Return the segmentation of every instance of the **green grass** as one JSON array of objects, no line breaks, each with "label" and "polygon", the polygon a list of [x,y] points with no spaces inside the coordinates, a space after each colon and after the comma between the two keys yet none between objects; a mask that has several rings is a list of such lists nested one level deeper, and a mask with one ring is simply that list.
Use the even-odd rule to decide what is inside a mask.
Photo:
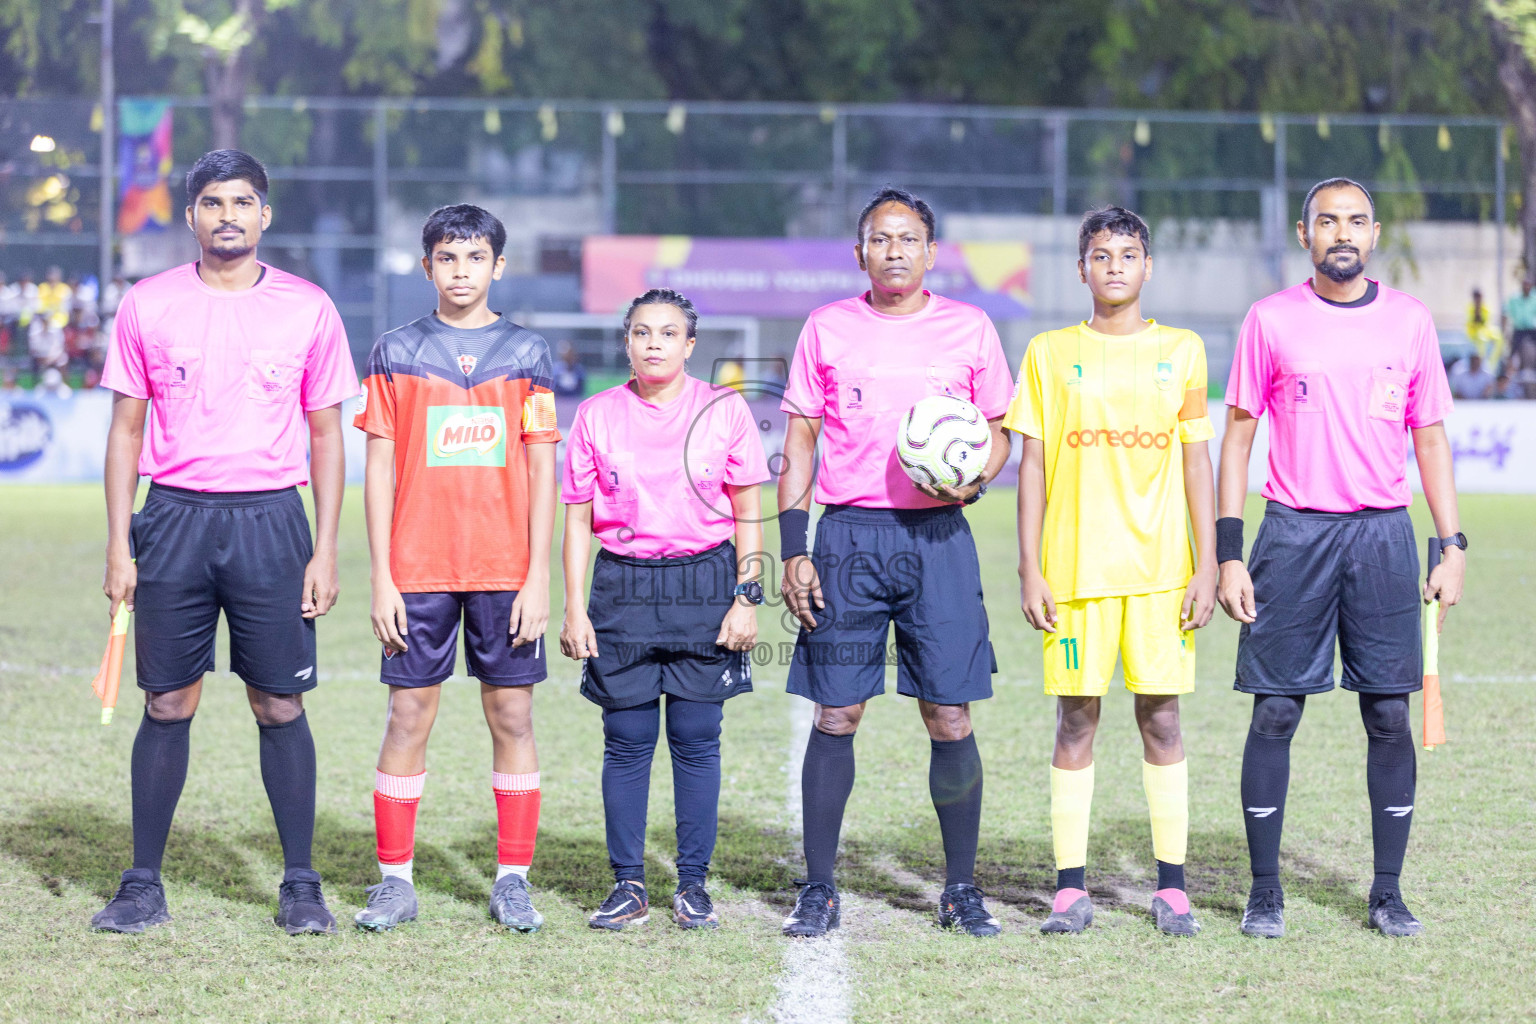
[{"label": "green grass", "polygon": [[[291,940],[269,925],[282,864],[257,769],[256,730],[234,677],[211,677],[193,731],[193,765],[164,865],[175,922],[141,937],[93,935],[85,927],[130,856],[126,774],[139,701],[128,687],[116,726],[98,727],[89,683],[107,625],[99,586],[103,515],[97,487],[0,488],[0,944],[0,1021],[267,1020],[770,1021],[784,948],[776,928],[798,866],[785,810],[791,710],[780,666],[759,669],[759,691],[727,705],[721,832],[713,879],[724,927],[709,935],[681,934],[659,912],[643,930],[596,934],[583,921],[608,884],[598,780],[601,756],[599,712],[576,693],[574,664],[555,658],[535,703],[546,802],[533,877],[546,928],[528,939],[494,929],[484,914],[495,854],[488,740],[473,683],[451,681],[431,748],[417,853],[422,919],[391,934]],[[998,493],[970,512],[982,557],[1001,672],[995,698],[974,708],[988,775],[979,877],[1006,929],[1000,942],[969,941],[931,928],[931,900],[942,880],[937,827],[926,790],[926,740],[913,702],[892,695],[873,703],[858,739],[859,779],[849,810],[842,881],[853,898],[844,922],[855,1020],[1112,1021],[1532,1019],[1536,849],[1529,782],[1536,755],[1530,588],[1536,565],[1530,498],[1464,498],[1472,579],[1441,646],[1446,698],[1450,746],[1421,757],[1416,819],[1404,885],[1429,932],[1419,941],[1388,942],[1361,927],[1371,866],[1362,733],[1352,697],[1341,692],[1312,701],[1296,742],[1285,851],[1289,936],[1263,943],[1236,932],[1247,880],[1237,781],[1249,700],[1229,689],[1236,631],[1222,615],[1200,638],[1200,690],[1184,702],[1193,796],[1188,879],[1205,932],[1190,942],[1163,939],[1146,920],[1153,866],[1130,702],[1122,691],[1109,697],[1101,729],[1089,875],[1100,914],[1083,937],[1049,940],[1036,933],[1052,888],[1047,782],[1053,704],[1040,693],[1040,647],[1017,612],[1011,497]],[[342,603],[320,625],[322,685],[308,700],[320,766],[316,861],[343,922],[375,879],[370,792],[385,703],[369,628],[360,494],[351,493],[344,518]],[[661,744],[651,799],[651,888],[664,899],[672,882],[670,770]],[[763,639],[783,641],[777,609],[763,612]]]}]

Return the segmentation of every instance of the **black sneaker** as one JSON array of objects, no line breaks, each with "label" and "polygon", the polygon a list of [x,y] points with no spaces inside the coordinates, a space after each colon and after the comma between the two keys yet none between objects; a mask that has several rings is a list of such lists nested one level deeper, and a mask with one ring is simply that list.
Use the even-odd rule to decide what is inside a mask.
[{"label": "black sneaker", "polygon": [[648,921],[648,899],[645,887],[640,883],[629,880],[617,882],[602,904],[589,918],[589,926],[596,929],[619,931],[629,925],[639,925]]},{"label": "black sneaker", "polygon": [[1368,927],[1380,931],[1383,935],[1393,937],[1410,937],[1423,933],[1423,925],[1406,907],[1399,892],[1392,890],[1384,890],[1371,895],[1367,920]]},{"label": "black sneaker", "polygon": [[120,885],[110,902],[90,920],[92,930],[134,934],[141,933],[148,927],[170,921],[164,890],[156,871],[148,869],[129,869],[122,873]]},{"label": "black sneaker", "polygon": [[673,920],[680,927],[687,929],[705,928],[710,929],[718,927],[718,915],[713,907],[712,901],[702,882],[691,882],[677,889],[673,899]]},{"label": "black sneaker", "polygon": [[981,937],[998,935],[1001,929],[998,921],[987,910],[984,904],[982,891],[974,885],[957,883],[946,886],[940,898],[938,908],[938,926],[945,929],[959,929],[970,935]]},{"label": "black sneaker", "polygon": [[1267,938],[1279,938],[1284,936],[1283,895],[1280,890],[1265,889],[1251,893],[1242,919],[1240,930],[1245,934]]},{"label": "black sneaker", "polygon": [[289,935],[310,934],[333,934],[336,930],[336,920],[326,906],[320,883],[320,876],[312,870],[296,870],[290,872],[294,877],[285,879],[279,890],[279,909],[273,921]]},{"label": "black sneaker", "polygon": [[840,926],[840,899],[833,885],[799,879],[794,883],[801,888],[792,913],[784,919],[781,930],[784,935],[791,937],[819,937]]}]

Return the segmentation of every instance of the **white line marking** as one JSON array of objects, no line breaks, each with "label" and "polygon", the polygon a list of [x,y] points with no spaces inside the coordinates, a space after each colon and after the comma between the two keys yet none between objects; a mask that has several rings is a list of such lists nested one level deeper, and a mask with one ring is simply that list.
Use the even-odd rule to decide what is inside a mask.
[{"label": "white line marking", "polygon": [[[820,939],[787,940],[783,966],[776,983],[779,996],[772,1009],[772,1019],[778,1024],[841,1024],[851,1020],[850,980],[842,930],[837,930]],[[791,731],[786,799],[786,819],[797,833],[803,827],[800,778],[806,747],[814,719],[814,704],[802,698],[791,695]]]}]

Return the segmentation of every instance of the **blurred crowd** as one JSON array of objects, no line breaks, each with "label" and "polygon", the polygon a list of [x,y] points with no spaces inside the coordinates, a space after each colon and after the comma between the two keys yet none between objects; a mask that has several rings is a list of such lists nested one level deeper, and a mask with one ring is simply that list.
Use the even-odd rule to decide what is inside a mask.
[{"label": "blurred crowd", "polygon": [[19,375],[25,371],[37,384],[36,390],[63,398],[71,392],[71,380],[88,389],[98,384],[116,312],[129,283],[120,275],[100,288],[96,277],[65,276],[59,267],[49,267],[39,282],[31,272],[23,272],[13,281],[0,271],[0,369],[0,390],[15,392]]},{"label": "blurred crowd", "polygon": [[1527,278],[1518,293],[1507,300],[1499,323],[1495,324],[1479,289],[1474,289],[1468,311],[1466,334],[1471,350],[1458,355],[1448,368],[1454,398],[1478,400],[1536,399],[1536,279]]}]

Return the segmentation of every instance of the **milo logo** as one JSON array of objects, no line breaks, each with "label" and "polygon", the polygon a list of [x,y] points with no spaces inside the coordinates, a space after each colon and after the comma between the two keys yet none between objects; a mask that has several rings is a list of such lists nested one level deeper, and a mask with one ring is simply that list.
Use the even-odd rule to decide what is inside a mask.
[{"label": "milo logo", "polygon": [[427,429],[429,444],[427,455],[427,466],[487,466],[504,467],[506,463],[506,428],[503,410],[499,407],[475,406],[432,406],[428,408]]}]

